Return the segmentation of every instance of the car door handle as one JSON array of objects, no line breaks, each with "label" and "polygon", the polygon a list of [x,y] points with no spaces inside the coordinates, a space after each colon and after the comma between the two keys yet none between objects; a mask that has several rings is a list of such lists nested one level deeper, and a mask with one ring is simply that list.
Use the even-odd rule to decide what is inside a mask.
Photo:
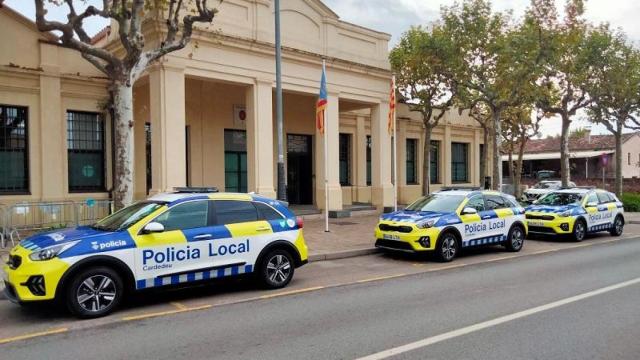
[{"label": "car door handle", "polygon": [[196,240],[200,240],[209,239],[213,237],[212,234],[201,234],[194,236],[195,241]]},{"label": "car door handle", "polygon": [[256,231],[266,231],[271,230],[271,227],[265,226],[261,227],[256,228]]},{"label": "car door handle", "polygon": [[489,215],[484,215],[486,216],[482,216],[482,219],[488,219],[492,217]]}]

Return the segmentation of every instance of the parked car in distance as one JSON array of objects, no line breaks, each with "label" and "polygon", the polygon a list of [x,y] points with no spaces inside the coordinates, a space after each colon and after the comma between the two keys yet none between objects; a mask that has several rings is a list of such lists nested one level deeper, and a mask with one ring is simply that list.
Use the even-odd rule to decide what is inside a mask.
[{"label": "parked car in distance", "polygon": [[[532,187],[523,192],[521,200],[526,203],[531,203],[539,198],[544,195],[550,192],[555,190],[559,190],[562,186],[561,180],[544,180],[538,182]],[[569,187],[576,187],[576,184],[572,182],[569,182]]]},{"label": "parked car in distance", "polygon": [[543,180],[547,179],[556,178],[557,176],[556,172],[551,170],[541,170],[536,172],[535,176],[537,180]]}]

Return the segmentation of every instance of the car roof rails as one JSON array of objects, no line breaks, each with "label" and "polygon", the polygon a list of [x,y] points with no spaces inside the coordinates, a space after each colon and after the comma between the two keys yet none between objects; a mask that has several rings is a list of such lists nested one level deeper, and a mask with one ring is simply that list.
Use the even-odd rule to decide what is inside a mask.
[{"label": "car roof rails", "polygon": [[439,191],[478,191],[482,190],[482,187],[470,186],[444,186],[446,187],[442,187]]},{"label": "car roof rails", "polygon": [[216,187],[174,187],[174,192],[179,193],[215,193],[219,192],[218,188]]}]

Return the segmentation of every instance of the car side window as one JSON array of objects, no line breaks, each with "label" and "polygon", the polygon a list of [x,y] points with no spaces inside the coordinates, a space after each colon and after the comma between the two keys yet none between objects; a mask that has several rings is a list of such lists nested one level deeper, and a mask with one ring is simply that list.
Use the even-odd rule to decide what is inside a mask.
[{"label": "car side window", "polygon": [[508,207],[512,208],[515,207],[519,207],[520,205],[514,200],[506,197],[502,197],[504,202],[505,202],[507,208]]},{"label": "car side window", "polygon": [[208,212],[208,200],[199,200],[197,201],[191,201],[179,204],[171,208],[157,217],[154,221],[163,225],[166,232],[167,231],[189,229],[207,226]]},{"label": "car side window", "polygon": [[254,202],[254,204],[258,211],[259,218],[262,220],[280,220],[284,218],[283,215],[282,215],[270,206],[266,204],[259,202]]},{"label": "car side window", "polygon": [[258,221],[258,211],[252,202],[248,201],[226,200],[216,200],[215,205],[216,223],[220,225]]},{"label": "car side window", "polygon": [[486,206],[487,210],[493,210],[505,208],[509,207],[501,196],[495,195],[486,195],[485,198]]},{"label": "car side window", "polygon": [[594,192],[587,197],[585,204],[593,203],[597,203],[599,202],[598,197]]},{"label": "car side window", "polygon": [[600,203],[603,204],[608,203],[611,201],[610,198],[607,193],[603,192],[598,192],[600,193],[597,193],[598,198]]},{"label": "car side window", "polygon": [[479,213],[480,212],[485,210],[485,206],[484,199],[481,195],[477,195],[477,196],[472,197],[468,202],[465,207],[475,208]]}]

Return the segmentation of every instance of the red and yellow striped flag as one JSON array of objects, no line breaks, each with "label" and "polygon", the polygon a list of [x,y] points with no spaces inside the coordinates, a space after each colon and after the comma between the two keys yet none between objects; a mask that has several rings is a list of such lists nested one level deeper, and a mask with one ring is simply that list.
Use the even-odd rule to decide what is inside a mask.
[{"label": "red and yellow striped flag", "polygon": [[392,134],[395,126],[395,113],[396,107],[395,84],[395,76],[393,76],[391,80],[390,101],[388,119],[388,131],[390,135]]}]

